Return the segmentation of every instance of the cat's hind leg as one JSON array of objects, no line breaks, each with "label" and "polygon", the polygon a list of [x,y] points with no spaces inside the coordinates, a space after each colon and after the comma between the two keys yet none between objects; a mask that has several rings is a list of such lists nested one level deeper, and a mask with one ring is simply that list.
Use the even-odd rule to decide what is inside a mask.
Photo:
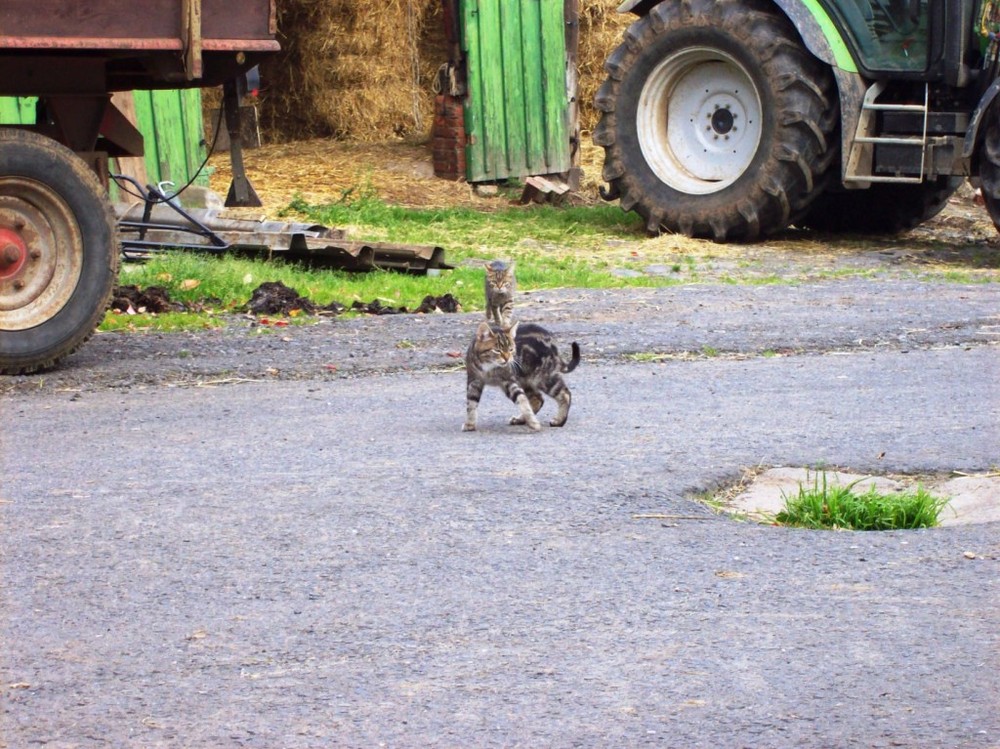
[{"label": "cat's hind leg", "polygon": [[557,402],[558,408],[556,416],[549,422],[550,426],[557,427],[563,426],[567,421],[572,399],[571,392],[560,375],[556,374],[547,382],[544,391],[553,398]]}]

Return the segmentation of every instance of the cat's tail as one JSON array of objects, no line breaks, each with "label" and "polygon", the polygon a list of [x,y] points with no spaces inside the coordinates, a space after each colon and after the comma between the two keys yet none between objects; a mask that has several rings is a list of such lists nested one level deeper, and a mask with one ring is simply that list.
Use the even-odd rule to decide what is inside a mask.
[{"label": "cat's tail", "polygon": [[580,352],[580,348],[577,342],[574,341],[571,345],[572,352],[572,356],[569,362],[562,362],[562,366],[561,371],[564,373],[568,373],[573,371],[581,361]]}]

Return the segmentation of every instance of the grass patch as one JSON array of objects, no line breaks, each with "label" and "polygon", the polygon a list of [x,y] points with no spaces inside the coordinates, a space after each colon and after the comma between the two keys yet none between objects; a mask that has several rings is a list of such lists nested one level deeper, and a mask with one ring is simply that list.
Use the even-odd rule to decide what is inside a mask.
[{"label": "grass patch", "polygon": [[212,314],[193,314],[185,312],[172,312],[156,314],[141,313],[132,315],[122,313],[108,312],[98,330],[104,332],[143,332],[147,331],[176,332],[212,329],[224,327],[225,323]]},{"label": "grass patch", "polygon": [[353,227],[361,239],[421,244],[440,244],[447,240],[449,245],[464,245],[468,247],[512,247],[526,239],[543,244],[547,243],[570,244],[578,248],[592,243],[603,244],[606,239],[631,235],[637,239],[644,236],[642,219],[634,214],[628,214],[613,205],[563,207],[544,204],[511,207],[485,212],[466,207],[436,208],[415,208],[386,204],[370,186],[345,192],[338,202],[314,206],[297,197],[281,215],[295,214],[328,226]]},{"label": "grass patch", "polygon": [[483,212],[463,207],[418,209],[386,204],[372,190],[347,191],[337,203],[314,206],[297,199],[282,214],[294,213],[310,222],[350,229],[352,239],[446,247],[446,261],[456,267],[437,276],[411,275],[389,271],[358,273],[309,267],[299,264],[229,255],[221,256],[178,251],[161,254],[140,265],[126,264],[118,283],[140,287],[163,286],[172,300],[205,312],[189,312],[183,321],[173,314],[122,316],[108,313],[101,330],[191,330],[220,324],[210,320],[212,313],[240,311],[260,283],[278,280],[321,307],[336,301],[348,307],[355,301],[367,303],[377,299],[387,305],[417,308],[426,296],[454,295],[465,311],[484,310],[483,263],[497,256],[515,261],[519,288],[524,291],[552,288],[619,288],[629,286],[658,286],[676,284],[678,280],[654,276],[620,277],[611,271],[623,265],[596,251],[624,235],[642,236],[642,221],[610,205],[571,207],[536,205]]},{"label": "grass patch", "polygon": [[844,486],[828,484],[825,472],[821,480],[816,478],[812,487],[807,488],[800,484],[798,493],[790,497],[782,493],[786,508],[774,517],[779,524],[812,529],[844,529],[870,531],[901,530],[933,527],[938,525],[940,513],[949,501],[945,498],[934,497],[919,484],[915,490],[889,494],[880,493],[873,485],[864,494],[853,491],[861,479]]}]

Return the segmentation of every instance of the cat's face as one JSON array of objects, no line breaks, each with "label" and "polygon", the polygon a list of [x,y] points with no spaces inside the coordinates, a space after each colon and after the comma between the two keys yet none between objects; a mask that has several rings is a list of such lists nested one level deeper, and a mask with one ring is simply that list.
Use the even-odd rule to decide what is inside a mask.
[{"label": "cat's face", "polygon": [[515,339],[517,327],[517,323],[507,326],[496,326],[484,321],[478,327],[476,336],[475,347],[481,361],[494,366],[500,366],[508,364],[514,359],[515,351]]},{"label": "cat's face", "polygon": [[513,263],[507,264],[494,261],[486,264],[486,276],[488,285],[492,288],[503,291],[507,291],[511,290],[514,279],[514,268]]}]

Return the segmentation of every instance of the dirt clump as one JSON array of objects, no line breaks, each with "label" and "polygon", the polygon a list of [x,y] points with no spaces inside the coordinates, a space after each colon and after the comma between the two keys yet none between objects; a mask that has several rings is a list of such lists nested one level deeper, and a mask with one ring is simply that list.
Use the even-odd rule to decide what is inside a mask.
[{"label": "dirt clump", "polygon": [[152,286],[143,290],[134,285],[117,286],[113,293],[109,308],[117,312],[126,314],[149,313],[161,313],[175,311],[181,311],[185,309],[183,304],[171,300],[168,292],[163,286]]},{"label": "dirt clump", "polygon": [[317,308],[316,304],[305,297],[301,297],[295,289],[288,287],[278,280],[277,282],[265,282],[261,284],[253,291],[250,299],[243,308],[248,312],[257,315],[289,314],[294,311],[309,314],[314,314]]}]

